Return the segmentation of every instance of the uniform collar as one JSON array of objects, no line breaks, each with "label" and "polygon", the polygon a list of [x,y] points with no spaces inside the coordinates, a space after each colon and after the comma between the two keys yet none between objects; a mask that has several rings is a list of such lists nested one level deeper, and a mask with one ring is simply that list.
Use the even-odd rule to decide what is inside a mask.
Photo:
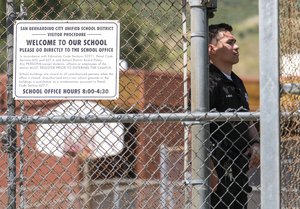
[{"label": "uniform collar", "polygon": [[214,65],[212,64],[209,65],[210,72],[213,72],[218,74],[222,80],[229,82],[234,82],[232,81],[236,80],[237,76],[234,72],[231,72],[231,76],[232,80],[231,80],[225,76],[223,72]]}]

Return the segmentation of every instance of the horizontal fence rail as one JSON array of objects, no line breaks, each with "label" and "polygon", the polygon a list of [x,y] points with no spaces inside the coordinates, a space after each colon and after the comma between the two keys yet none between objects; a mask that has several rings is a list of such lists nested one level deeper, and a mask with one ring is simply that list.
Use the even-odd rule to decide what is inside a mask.
[{"label": "horizontal fence rail", "polygon": [[155,122],[178,121],[184,122],[201,121],[241,121],[239,120],[248,121],[258,121],[260,116],[260,112],[246,112],[224,113],[219,112],[217,113],[211,113],[196,112],[192,113],[165,113],[149,114],[145,113],[141,114],[115,114],[103,116],[92,115],[76,116],[72,115],[58,116],[0,116],[0,124],[21,124],[25,123],[30,124],[42,124],[65,123],[87,123],[85,122],[94,123],[106,123],[121,122],[125,123],[148,122]]}]

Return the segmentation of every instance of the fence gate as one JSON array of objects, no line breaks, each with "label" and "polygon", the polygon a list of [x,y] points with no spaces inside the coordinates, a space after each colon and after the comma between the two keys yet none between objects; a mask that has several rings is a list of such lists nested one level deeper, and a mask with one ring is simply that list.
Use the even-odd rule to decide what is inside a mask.
[{"label": "fence gate", "polygon": [[[80,0],[20,1],[8,0],[1,7],[1,113],[1,124],[2,140],[0,182],[0,208],[139,208],[183,208],[189,204],[190,187],[183,181],[189,177],[190,150],[185,139],[188,127],[184,125],[184,121],[193,120],[193,116],[187,117],[188,79],[188,61],[187,50],[188,44],[186,32],[189,22],[185,16],[187,10],[186,3],[175,0],[164,1],[116,0]],[[115,100],[15,100],[12,96],[13,76],[13,61],[15,57],[13,53],[13,25],[15,20],[78,20],[82,21],[97,20],[119,20],[121,33],[120,46],[119,98]],[[41,53],[30,54],[30,56],[23,56],[25,68],[34,65],[40,70],[49,67],[49,73],[54,63],[35,63],[37,58],[41,59]],[[39,79],[38,71],[33,69],[32,78],[22,85],[34,86]],[[75,70],[84,65],[75,66],[71,63],[76,61],[69,60],[69,65]],[[77,40],[76,34],[70,34]],[[44,43],[36,40],[38,45]],[[75,89],[77,84],[71,84]],[[68,52],[64,57],[68,59]],[[84,71],[90,70],[85,67]]]},{"label": "fence gate", "polygon": [[[188,107],[189,89],[193,89],[190,80],[190,55],[188,51],[191,41],[190,17],[191,9],[186,1],[170,0],[165,1],[155,0],[49,0],[45,1],[35,0],[8,0],[0,2],[1,17],[0,32],[1,36],[0,43],[0,112],[1,145],[0,158],[0,208],[113,208],[117,209],[146,208],[209,208],[209,200],[204,198],[201,206],[193,199],[194,173],[199,172],[192,166],[195,160],[205,167],[206,171],[210,171],[206,156],[193,149],[189,135],[192,126],[199,125],[199,132],[202,138],[192,140],[204,142],[198,148],[207,152],[209,138],[209,134],[205,128],[207,124],[222,121],[254,121],[254,125],[258,125],[259,113],[253,112],[243,114],[233,113],[223,113],[190,112]],[[14,55],[13,50],[13,27],[15,20],[79,20],[83,22],[91,20],[120,20],[120,46],[119,97],[114,100],[54,100],[14,100],[13,93]],[[293,1],[280,1],[280,26],[281,80],[284,92],[281,96],[281,107],[284,113],[281,121],[282,195],[284,208],[299,208],[299,192],[297,175],[298,155],[298,124],[299,100],[298,95],[290,94],[299,81],[299,1]],[[52,68],[52,61],[45,63],[35,61],[42,53],[22,57],[25,68],[33,65],[37,66],[29,76],[28,82],[20,85],[35,86],[37,80],[44,80],[36,69]],[[260,189],[257,183],[249,195],[249,208],[260,208],[259,193]],[[90,70],[89,65],[75,65],[76,60],[69,60],[68,65],[62,67],[80,68]],[[258,169],[249,174],[250,178],[258,174]],[[190,1],[190,6],[201,1]],[[75,39],[77,34],[71,34]]]}]

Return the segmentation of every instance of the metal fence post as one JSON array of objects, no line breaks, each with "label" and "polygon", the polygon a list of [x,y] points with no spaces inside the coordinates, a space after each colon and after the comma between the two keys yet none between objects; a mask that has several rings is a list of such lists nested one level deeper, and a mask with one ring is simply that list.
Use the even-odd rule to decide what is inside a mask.
[{"label": "metal fence post", "polygon": [[279,163],[280,154],[279,150],[280,144],[279,103],[279,42],[278,29],[279,25],[278,20],[278,0],[265,0],[263,1],[259,1],[259,14],[260,22],[259,26],[260,36],[260,90],[261,132],[261,201],[262,209],[280,209],[280,161]]},{"label": "metal fence post", "polygon": [[[15,116],[15,104],[13,96],[12,88],[13,84],[13,23],[16,17],[16,14],[14,10],[14,0],[6,0],[6,13],[7,35],[7,74],[8,78],[7,85],[7,116]],[[8,154],[8,191],[7,189],[8,197],[8,208],[12,209],[16,209],[16,124],[10,123],[12,124],[7,124],[7,131],[6,146]]]},{"label": "metal fence post", "polygon": [[168,158],[168,151],[165,145],[161,145],[160,148],[160,166],[159,164],[160,172],[160,179],[161,177],[160,186],[160,196],[161,194],[160,202],[162,208],[167,209],[169,204],[168,205],[169,187],[168,189],[169,185],[168,172],[168,166],[167,162]]},{"label": "metal fence post", "polygon": [[[208,58],[207,43],[208,45],[207,36],[208,25],[207,12],[207,7],[203,5],[203,1],[197,0],[195,1],[190,1],[191,13],[191,76],[191,111],[207,112],[209,103],[208,98]],[[209,208],[209,201],[208,197],[210,192],[207,183],[208,174],[206,141],[207,143],[209,136],[208,128],[205,122],[193,124],[191,131],[192,139],[192,169],[191,173],[192,197],[192,208],[199,208],[204,209]]]}]

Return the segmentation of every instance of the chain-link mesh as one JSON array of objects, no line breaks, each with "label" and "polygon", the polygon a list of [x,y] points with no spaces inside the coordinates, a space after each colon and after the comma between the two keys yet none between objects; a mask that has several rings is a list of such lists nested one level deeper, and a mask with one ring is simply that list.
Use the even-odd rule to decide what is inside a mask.
[{"label": "chain-link mesh", "polygon": [[[6,51],[9,44],[7,35],[11,26],[5,15],[5,4],[1,3],[1,45],[0,64],[2,74],[0,80],[1,101],[0,105],[2,116],[20,115],[22,122],[17,123],[11,122],[1,126],[2,148],[0,155],[1,168],[0,175],[0,208],[7,208],[44,208],[150,208],[188,208],[193,206],[191,177],[193,157],[199,158],[198,153],[193,153],[189,136],[191,124],[179,115],[187,111],[188,81],[184,56],[187,56],[184,44],[188,44],[187,35],[183,33],[182,25],[189,22],[182,13],[185,9],[184,1],[170,0],[166,1],[154,0],[85,0],[7,1],[7,5],[12,6],[18,13],[12,15],[19,19],[40,20],[120,20],[121,30],[121,41],[120,58],[128,63],[128,69],[120,71],[120,97],[112,101],[102,100],[98,101],[34,100],[16,101],[14,106],[10,96],[12,83],[8,66],[11,61]],[[253,177],[259,171],[255,169],[249,172],[252,190],[249,194],[249,208],[258,208],[260,204],[258,199],[259,185]],[[201,161],[206,162],[210,172],[210,176],[214,176],[214,170],[209,157]],[[88,116],[103,116],[102,121],[92,122]],[[233,128],[246,121],[245,117],[239,117]],[[111,114],[120,114],[120,120],[110,121]],[[123,120],[122,115],[133,115],[130,121]],[[52,119],[56,117],[69,121],[63,123]],[[217,116],[211,122],[221,126]],[[157,114],[155,119],[146,116],[150,113]],[[257,121],[255,116],[249,115],[250,120]],[[208,183],[207,188],[214,189],[213,185]],[[226,123],[230,123],[232,118],[228,117]],[[204,180],[209,183],[213,177]],[[178,120],[170,119],[178,115]],[[74,120],[81,116],[80,122]],[[211,141],[207,137],[204,141]],[[256,121],[253,126],[258,126]]]},{"label": "chain-link mesh", "polygon": [[300,23],[299,19],[300,13],[300,2],[296,0],[290,1],[280,0],[280,45],[281,83],[283,89],[280,100],[282,113],[281,122],[281,181],[282,189],[281,193],[282,201],[282,208],[300,208],[299,173],[299,114],[299,98],[300,90],[299,86],[300,78],[300,40],[299,42],[300,34]]},{"label": "chain-link mesh", "polygon": [[[16,199],[7,197],[13,193],[7,193],[7,160],[6,148],[11,148],[4,137],[3,142],[1,181],[2,183],[1,208],[11,205],[8,200],[16,201],[19,208],[158,208],[163,205],[173,204],[180,208],[184,208],[184,187],[182,183],[183,177],[183,126],[180,122],[172,123],[167,122],[154,124],[146,121],[142,123],[123,123],[122,121],[114,123],[92,123],[88,121],[81,123],[22,124],[17,126],[17,140],[21,151],[16,159],[18,168],[15,181],[16,185]],[[126,61],[129,69],[120,73],[120,99],[112,101],[25,101],[16,103],[16,114],[35,116],[101,115],[103,116],[115,113],[127,114],[164,112],[169,113],[183,111],[183,86],[185,82],[182,75],[183,64],[182,33],[182,5],[180,1],[112,1],[70,0],[58,1],[27,1],[15,2],[14,6],[18,12],[18,7],[23,5],[28,15],[21,18],[32,20],[120,20],[121,30],[121,41],[120,58]],[[4,115],[7,108],[6,87],[8,83],[5,75],[7,62],[6,47],[6,16],[2,15],[1,20],[1,48],[1,69],[4,74],[1,78],[1,110]],[[172,179],[166,176],[173,170]],[[1,14],[5,14],[5,5],[2,5],[3,12]],[[178,151],[169,152],[169,147]],[[165,167],[166,162],[171,162],[169,166]],[[167,152],[162,148],[166,146]]]}]

